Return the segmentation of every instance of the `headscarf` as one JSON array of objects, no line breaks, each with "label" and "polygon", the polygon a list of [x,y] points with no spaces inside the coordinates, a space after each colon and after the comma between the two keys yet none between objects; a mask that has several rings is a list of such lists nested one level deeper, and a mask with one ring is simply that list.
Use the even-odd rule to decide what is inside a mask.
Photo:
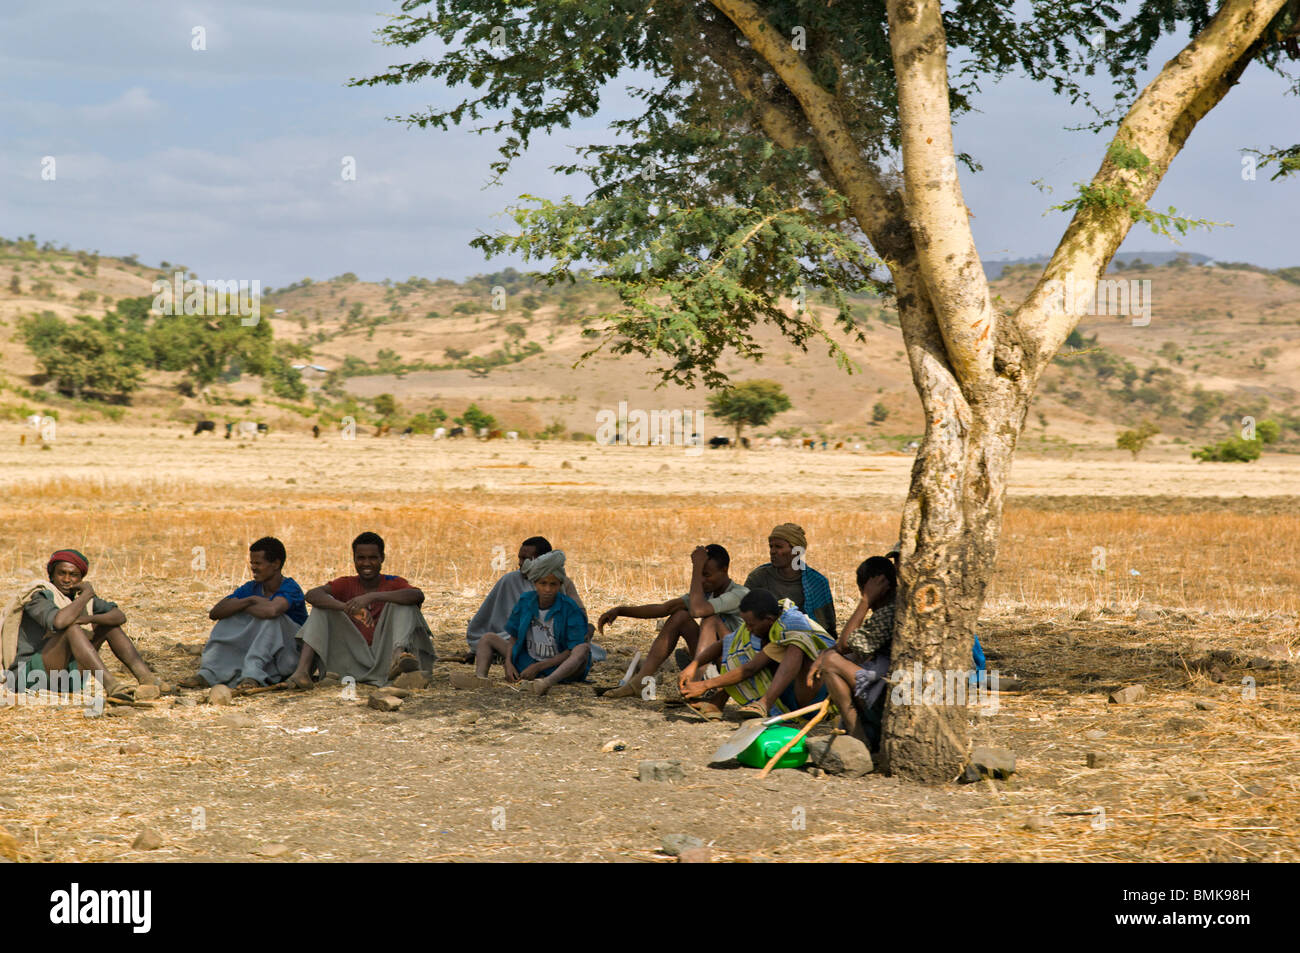
[{"label": "headscarf", "polygon": [[793,523],[785,523],[777,526],[770,532],[769,538],[777,538],[787,541],[792,546],[798,546],[807,549],[807,540],[803,528]]},{"label": "headscarf", "polygon": [[54,552],[47,563],[47,577],[52,571],[54,566],[59,562],[66,562],[75,566],[84,577],[88,571],[88,559],[80,552],[74,549],[63,549]]},{"label": "headscarf", "polygon": [[524,561],[521,571],[529,581],[534,583],[549,575],[555,575],[563,582],[566,577],[564,572],[565,554],[559,550],[553,550],[538,557]]}]

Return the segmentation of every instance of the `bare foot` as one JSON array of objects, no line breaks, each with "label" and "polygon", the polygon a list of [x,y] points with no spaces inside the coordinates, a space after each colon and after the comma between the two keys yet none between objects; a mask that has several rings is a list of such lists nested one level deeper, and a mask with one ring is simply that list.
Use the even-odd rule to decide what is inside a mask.
[{"label": "bare foot", "polygon": [[396,678],[401,674],[417,670],[419,666],[418,661],[413,654],[406,652],[402,652],[394,658],[388,676],[390,681]]},{"label": "bare foot", "polygon": [[314,687],[314,683],[308,675],[295,672],[289,676],[285,683],[287,687],[293,690],[312,690]]},{"label": "bare foot", "polygon": [[535,694],[539,696],[543,696],[547,694],[551,687],[549,681],[542,679],[535,679],[528,683],[529,689]]},{"label": "bare foot", "polygon": [[179,682],[179,687],[187,689],[202,689],[211,687],[207,680],[201,676],[196,674]]},{"label": "bare foot", "polygon": [[244,678],[236,685],[235,690],[236,693],[240,693],[252,689],[260,687],[259,683],[255,680],[251,678]]},{"label": "bare foot", "polygon": [[639,696],[640,693],[636,686],[637,679],[634,679],[623,685],[606,691],[602,697],[607,698],[625,698]]}]

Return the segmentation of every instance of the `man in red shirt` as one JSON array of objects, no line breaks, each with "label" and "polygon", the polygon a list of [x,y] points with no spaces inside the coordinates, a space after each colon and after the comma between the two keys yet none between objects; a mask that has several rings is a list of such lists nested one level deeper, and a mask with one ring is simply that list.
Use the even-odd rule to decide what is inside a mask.
[{"label": "man in red shirt", "polygon": [[295,688],[310,689],[313,663],[319,658],[321,671],[336,672],[340,677],[377,685],[386,684],[404,672],[421,670],[428,674],[436,657],[430,631],[420,610],[425,594],[400,576],[382,574],[385,541],[374,532],[363,532],[351,543],[356,575],[340,577],[307,592],[304,599],[314,609],[299,633],[303,646],[298,667],[288,680]]}]

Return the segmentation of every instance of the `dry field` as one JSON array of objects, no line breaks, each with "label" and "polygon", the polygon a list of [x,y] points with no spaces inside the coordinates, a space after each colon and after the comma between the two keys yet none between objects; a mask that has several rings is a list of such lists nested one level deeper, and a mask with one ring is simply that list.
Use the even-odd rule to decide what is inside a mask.
[{"label": "dry field", "polygon": [[[377,713],[335,688],[241,699],[229,710],[181,701],[150,710],[119,708],[100,720],[57,707],[0,708],[0,854],[38,860],[417,860],[656,860],[663,835],[682,832],[712,844],[716,858],[763,860],[1300,860],[1300,678],[1300,460],[1272,455],[1254,465],[1197,465],[1173,456],[1134,464],[1112,455],[1018,462],[1000,561],[981,632],[993,668],[1021,679],[1020,690],[971,713],[974,741],[1015,749],[1019,768],[1011,781],[923,788],[880,776],[850,781],[786,769],[758,782],[752,770],[709,768],[707,755],[736,727],[683,720],[668,676],[657,701],[605,702],[592,689],[613,684],[653,631],[648,623],[620,619],[600,640],[611,653],[585,686],[561,687],[542,700],[501,685],[490,691],[455,691],[448,682],[454,661],[439,662],[431,689],[414,693],[397,713]],[[191,674],[207,630],[206,609],[245,578],[246,543],[268,532],[286,541],[289,573],[307,588],[350,568],[347,541],[366,528],[387,538],[388,568],[425,588],[425,612],[446,660],[463,650],[463,623],[523,537],[542,532],[563,550],[590,611],[680,594],[694,544],[716,540],[730,549],[737,578],[765,559],[765,534],[775,522],[798,521],[809,531],[809,562],[830,576],[841,617],[852,607],[852,569],[863,556],[892,547],[911,460],[901,456],[787,451],[686,453],[680,449],[322,438],[277,435],[251,444],[138,429],[66,426],[52,449],[18,445],[16,426],[0,435],[0,581],[10,588],[37,571],[52,548],[74,545],[88,554],[97,591],[121,605],[147,659],[171,680]],[[680,759],[684,783],[637,782],[638,760]],[[1134,705],[1107,704],[1110,690],[1142,683],[1148,696]],[[163,846],[145,853],[131,846],[143,829],[160,833]],[[1088,769],[1089,751],[1109,763]],[[602,753],[617,738],[628,750]]]}]

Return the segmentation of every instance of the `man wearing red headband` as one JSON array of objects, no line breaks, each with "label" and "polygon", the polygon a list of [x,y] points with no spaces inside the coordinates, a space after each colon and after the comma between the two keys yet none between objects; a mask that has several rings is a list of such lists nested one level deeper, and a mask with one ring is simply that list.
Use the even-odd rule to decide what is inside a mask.
[{"label": "man wearing red headband", "polygon": [[132,690],[106,671],[99,650],[105,641],[119,659],[141,683],[167,688],[150,669],[122,628],[127,617],[115,603],[99,598],[85,577],[89,569],[87,557],[75,549],[56,551],[47,562],[48,580],[26,590],[7,615],[2,637],[4,668],[13,673],[14,689],[19,692],[61,684],[72,690],[72,672],[93,675],[109,695],[124,696]]}]

